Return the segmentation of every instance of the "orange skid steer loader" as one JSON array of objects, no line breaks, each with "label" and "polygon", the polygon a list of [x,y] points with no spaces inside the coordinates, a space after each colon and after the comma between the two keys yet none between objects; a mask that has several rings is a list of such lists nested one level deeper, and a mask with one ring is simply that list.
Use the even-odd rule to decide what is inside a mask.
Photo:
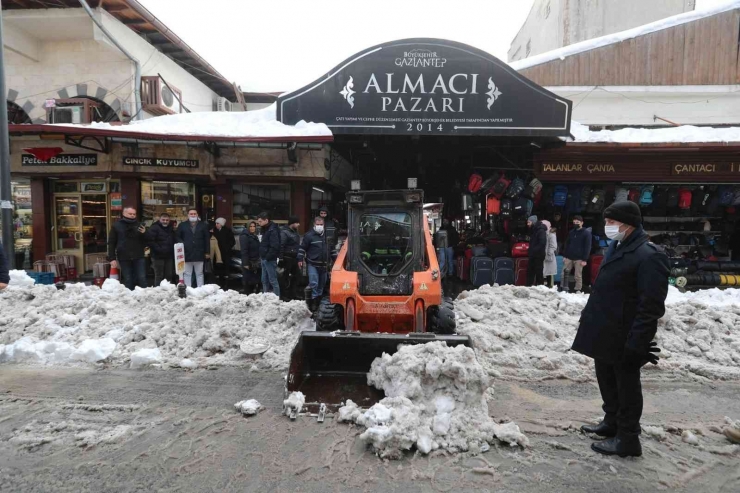
[{"label": "orange skid steer loader", "polygon": [[349,398],[362,407],[369,407],[384,397],[383,392],[367,386],[367,374],[373,361],[384,353],[394,354],[400,344],[417,344],[443,340],[450,346],[462,345],[472,346],[470,337],[455,335],[455,316],[451,299],[443,300],[440,271],[428,224],[423,212],[423,192],[419,190],[395,190],[391,191],[353,191],[348,193],[348,236],[340,251],[332,269],[329,296],[322,299],[316,314],[317,331],[304,331],[292,352],[285,392],[301,391],[306,397],[305,410],[316,413],[319,409],[335,410]]}]

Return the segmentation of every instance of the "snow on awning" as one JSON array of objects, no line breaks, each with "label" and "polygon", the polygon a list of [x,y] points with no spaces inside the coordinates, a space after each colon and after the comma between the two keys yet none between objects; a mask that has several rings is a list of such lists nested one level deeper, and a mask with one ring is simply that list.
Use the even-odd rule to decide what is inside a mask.
[{"label": "snow on awning", "polygon": [[36,133],[78,135],[91,135],[105,137],[133,138],[144,140],[186,141],[245,142],[333,142],[333,136],[326,124],[301,121],[293,125],[287,125],[277,121],[274,104],[266,108],[247,112],[201,112],[161,116],[139,121],[133,121],[127,124],[93,123],[88,125],[70,124],[10,125],[10,133]]},{"label": "snow on awning", "polygon": [[675,127],[654,129],[642,128],[627,128],[616,130],[609,130],[591,131],[588,126],[572,121],[571,126],[571,133],[576,140],[565,139],[569,142],[582,143],[608,143],[641,144],[692,143],[740,143],[740,127],[728,127],[724,128],[702,127],[687,125]]},{"label": "snow on awning", "polygon": [[740,8],[740,0],[734,0],[702,9],[686,12],[627,30],[587,40],[509,63],[512,69],[519,71],[556,60],[563,60],[567,57],[655,32],[691,22],[739,8]]}]

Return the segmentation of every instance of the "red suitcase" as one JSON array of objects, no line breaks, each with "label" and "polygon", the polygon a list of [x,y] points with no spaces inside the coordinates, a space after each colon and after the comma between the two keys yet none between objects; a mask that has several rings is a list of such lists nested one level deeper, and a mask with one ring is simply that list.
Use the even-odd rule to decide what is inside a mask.
[{"label": "red suitcase", "polygon": [[529,258],[516,258],[515,261],[515,285],[520,286],[526,286],[527,280],[527,276],[528,264]]},{"label": "red suitcase", "polygon": [[604,257],[603,255],[591,255],[589,265],[590,272],[589,270],[590,276],[590,283],[592,286],[595,282],[599,272],[601,265],[603,261]]},{"label": "red suitcase", "polygon": [[470,259],[465,256],[460,256],[456,258],[456,273],[459,279],[463,281],[469,281],[470,265]]}]

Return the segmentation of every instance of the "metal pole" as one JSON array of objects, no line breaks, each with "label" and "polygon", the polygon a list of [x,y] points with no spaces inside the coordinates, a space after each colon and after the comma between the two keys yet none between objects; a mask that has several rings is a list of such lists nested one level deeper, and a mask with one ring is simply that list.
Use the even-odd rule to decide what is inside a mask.
[{"label": "metal pole", "polygon": [[[2,228],[2,244],[11,269],[15,269],[15,256],[13,226],[13,211],[11,186],[10,157],[7,106],[6,101],[6,108],[0,108],[0,209],[2,213],[0,217]],[[0,94],[5,101],[7,96],[4,67],[4,52],[2,11],[0,8]]]}]

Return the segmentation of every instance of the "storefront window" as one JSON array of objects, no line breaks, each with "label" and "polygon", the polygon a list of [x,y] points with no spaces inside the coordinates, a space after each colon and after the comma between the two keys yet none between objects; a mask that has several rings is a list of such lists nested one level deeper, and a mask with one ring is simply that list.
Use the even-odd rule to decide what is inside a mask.
[{"label": "storefront window", "polygon": [[143,207],[142,220],[150,224],[158,219],[162,213],[168,213],[172,219],[178,222],[187,221],[187,213],[188,209],[195,207],[195,188],[194,183],[180,182],[152,181],[150,182],[142,182],[141,187],[141,195]]},{"label": "storefront window", "polygon": [[261,211],[268,211],[272,216],[272,220],[278,223],[286,223],[290,212],[290,184],[277,184],[273,185],[265,184],[255,185],[235,184],[233,188],[234,193],[233,200],[233,223],[235,227],[244,227],[250,220],[254,220]]},{"label": "storefront window", "polygon": [[28,251],[28,262],[32,261],[30,257],[32,241],[32,200],[30,183],[26,181],[13,181],[11,184],[11,191],[14,204],[13,219],[14,239],[16,255],[16,268],[23,268],[26,260],[26,251]]},{"label": "storefront window", "polygon": [[54,185],[53,187],[55,193],[73,193],[79,191],[79,182],[75,181],[54,181]]}]

